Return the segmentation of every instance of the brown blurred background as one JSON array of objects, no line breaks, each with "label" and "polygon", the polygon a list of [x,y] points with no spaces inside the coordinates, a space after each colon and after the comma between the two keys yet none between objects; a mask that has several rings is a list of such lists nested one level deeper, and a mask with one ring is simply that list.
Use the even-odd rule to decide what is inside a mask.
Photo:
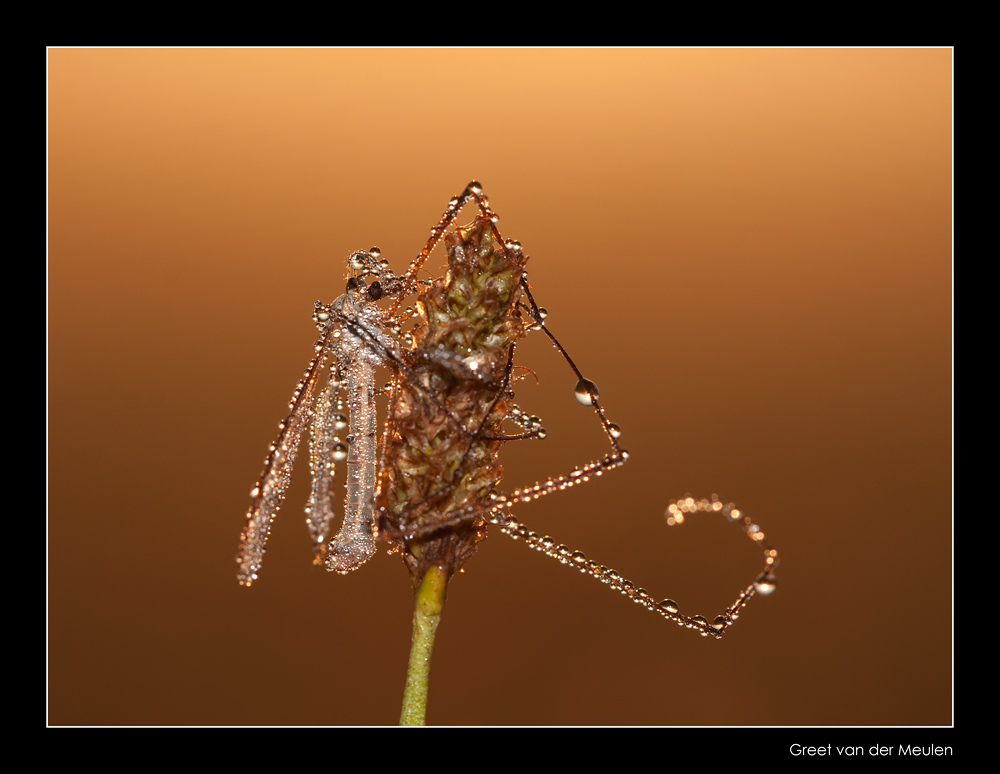
[{"label": "brown blurred background", "polygon": [[[400,558],[381,554],[351,577],[313,569],[301,510],[309,486],[305,460],[276,522],[260,581],[250,591],[236,585],[234,558],[251,487],[315,340],[311,305],[342,294],[348,252],[376,244],[400,271],[418,251],[451,196],[477,177],[500,215],[500,228],[530,253],[530,282],[552,329],[594,382],[632,460],[621,470],[518,510],[523,522],[596,558],[690,613],[716,616],[759,571],[762,556],[736,528],[708,517],[668,529],[661,514],[671,497],[721,493],[757,519],[782,554],[777,593],[754,602],[722,641],[707,640],[649,614],[599,584],[495,532],[453,583],[435,651],[428,721],[440,725],[932,725],[952,723],[951,408],[951,50],[49,50],[49,724],[396,724],[410,639],[411,592]],[[518,384],[518,402],[544,419],[547,440],[506,446],[504,457],[510,488],[570,470],[607,450],[596,421],[572,396],[575,377],[544,340],[522,346],[520,361],[539,376]]]}]

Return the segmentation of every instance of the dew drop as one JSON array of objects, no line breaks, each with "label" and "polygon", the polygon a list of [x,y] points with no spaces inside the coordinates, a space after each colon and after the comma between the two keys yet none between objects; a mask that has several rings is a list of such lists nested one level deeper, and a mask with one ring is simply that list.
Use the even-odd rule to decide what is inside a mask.
[{"label": "dew drop", "polygon": [[381,255],[380,247],[374,246],[369,249],[369,253],[372,258],[378,260]]},{"label": "dew drop", "polygon": [[331,456],[334,461],[341,462],[347,459],[348,453],[348,447],[342,443],[338,443],[333,446],[331,453]]},{"label": "dew drop", "polygon": [[585,378],[581,378],[578,382],[575,388],[575,396],[578,402],[584,405],[591,405],[599,399],[599,391],[597,385],[593,382]]},{"label": "dew drop", "polygon": [[608,425],[608,430],[611,436],[616,439],[620,438],[622,433],[621,428],[616,424],[612,423]]},{"label": "dew drop", "polygon": [[474,180],[468,186],[470,191],[475,194],[482,194],[482,187],[479,182]]},{"label": "dew drop", "polygon": [[362,253],[356,253],[351,256],[350,261],[350,267],[355,270],[360,270],[365,267],[364,254]]},{"label": "dew drop", "polygon": [[346,417],[342,414],[335,414],[332,419],[334,428],[337,430],[341,430],[345,429],[348,425],[348,421]]},{"label": "dew drop", "polygon": [[658,608],[669,613],[675,614],[679,612],[679,608],[676,602],[671,599],[665,599],[657,604]]},{"label": "dew drop", "polygon": [[757,593],[766,596],[774,592],[776,588],[776,581],[774,575],[767,571],[754,582],[754,588]]}]

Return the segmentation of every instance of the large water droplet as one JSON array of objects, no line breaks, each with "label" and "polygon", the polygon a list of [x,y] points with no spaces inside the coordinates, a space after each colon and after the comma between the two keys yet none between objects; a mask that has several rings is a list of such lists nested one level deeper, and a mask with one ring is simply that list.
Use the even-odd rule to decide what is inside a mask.
[{"label": "large water droplet", "polygon": [[341,462],[347,459],[348,455],[348,447],[342,443],[338,443],[333,446],[331,453],[331,456],[334,461]]},{"label": "large water droplet", "polygon": [[757,593],[766,596],[774,592],[776,588],[776,580],[773,574],[767,572],[760,576],[754,583],[754,588]]},{"label": "large water droplet", "polygon": [[578,382],[575,388],[575,396],[579,403],[583,405],[591,405],[599,399],[599,391],[597,385],[593,382],[585,378],[581,378]]}]

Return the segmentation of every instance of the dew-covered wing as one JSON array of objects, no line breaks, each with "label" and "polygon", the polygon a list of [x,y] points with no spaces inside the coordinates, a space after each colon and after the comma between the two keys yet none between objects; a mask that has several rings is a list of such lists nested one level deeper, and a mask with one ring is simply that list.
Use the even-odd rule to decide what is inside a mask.
[{"label": "dew-covered wing", "polygon": [[248,586],[257,578],[271,524],[284,499],[304,428],[312,416],[316,385],[328,353],[328,333],[315,344],[316,355],[306,370],[291,399],[289,416],[279,425],[279,435],[269,449],[264,468],[252,492],[253,502],[248,512],[237,558],[239,583]]}]

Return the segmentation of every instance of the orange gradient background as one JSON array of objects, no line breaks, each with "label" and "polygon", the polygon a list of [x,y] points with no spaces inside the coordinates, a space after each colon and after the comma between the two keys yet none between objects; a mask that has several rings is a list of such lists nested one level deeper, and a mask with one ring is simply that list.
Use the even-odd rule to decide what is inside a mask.
[{"label": "orange gradient background", "polygon": [[[402,561],[382,553],[351,577],[313,569],[302,510],[309,484],[304,458],[273,532],[259,582],[250,590],[237,586],[234,559],[252,485],[315,339],[312,306],[342,294],[348,253],[377,244],[400,272],[420,249],[451,196],[478,178],[500,216],[500,231],[524,244],[534,297],[550,311],[548,324],[599,390],[632,458],[621,470],[518,509],[520,520],[711,620],[762,567],[761,553],[735,528],[709,515],[669,529],[662,518],[669,498],[720,492],[756,519],[783,556],[775,595],[754,600],[722,641],[707,640],[646,612],[592,580],[495,532],[452,584],[434,656],[428,722],[438,725],[935,725],[952,723],[951,316],[951,50],[128,50],[49,50],[48,720],[52,725],[389,725],[397,723],[409,645],[412,596]],[[573,400],[573,374],[539,334],[518,350],[527,378],[517,384],[517,402],[543,418],[548,439],[504,448],[505,486],[522,486],[599,457],[608,449],[593,413]]]}]

